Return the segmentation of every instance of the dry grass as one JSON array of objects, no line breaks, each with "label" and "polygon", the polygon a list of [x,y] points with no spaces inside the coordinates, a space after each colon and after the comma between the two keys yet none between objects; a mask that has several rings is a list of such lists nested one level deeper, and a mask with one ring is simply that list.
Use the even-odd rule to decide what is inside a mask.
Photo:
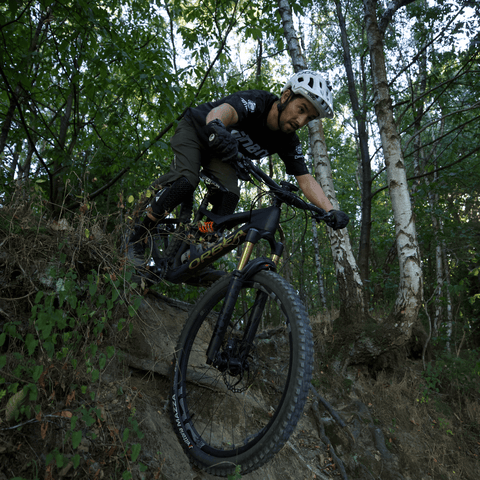
[{"label": "dry grass", "polygon": [[452,399],[439,393],[429,394],[428,399],[423,396],[424,388],[423,378],[421,374],[421,362],[412,362],[408,370],[397,376],[391,373],[380,372],[376,380],[366,377],[360,378],[358,391],[362,393],[362,400],[373,405],[372,414],[382,427],[388,443],[402,456],[403,460],[408,466],[409,471],[422,471],[427,464],[432,478],[477,480],[479,471],[480,441],[480,404],[478,399],[465,401],[463,405],[452,403]]}]

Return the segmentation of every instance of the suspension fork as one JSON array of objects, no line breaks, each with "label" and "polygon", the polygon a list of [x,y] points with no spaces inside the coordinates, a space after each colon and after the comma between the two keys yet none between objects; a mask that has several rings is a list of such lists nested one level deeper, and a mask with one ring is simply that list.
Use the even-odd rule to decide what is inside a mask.
[{"label": "suspension fork", "polygon": [[[248,356],[255,337],[268,299],[268,295],[266,292],[258,290],[256,296],[255,301],[250,313],[244,335],[242,341],[242,347],[240,353],[241,358],[246,359]],[[280,259],[283,249],[283,243],[276,243],[272,261],[276,267]]]},{"label": "suspension fork", "polygon": [[[283,250],[283,246],[280,242],[275,244],[274,256],[272,260],[262,257],[256,259],[249,263],[253,248],[260,238],[260,234],[257,230],[252,228],[248,232],[243,253],[237,268],[233,273],[226,293],[225,300],[220,312],[207,352],[207,357],[206,364],[213,365],[218,356],[219,351],[222,344],[240,292],[243,285],[249,278],[259,271],[267,269],[276,270],[276,266]],[[242,357],[245,358],[248,354],[249,348],[256,334],[260,319],[266,303],[268,295],[264,292],[258,292],[247,323],[247,329],[242,342],[245,347],[242,352]]]}]

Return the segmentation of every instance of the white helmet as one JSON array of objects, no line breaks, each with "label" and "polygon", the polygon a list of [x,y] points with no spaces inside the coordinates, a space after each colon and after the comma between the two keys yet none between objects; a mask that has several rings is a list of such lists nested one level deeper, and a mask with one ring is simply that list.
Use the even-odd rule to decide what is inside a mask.
[{"label": "white helmet", "polygon": [[290,87],[294,94],[299,94],[303,96],[314,105],[320,116],[320,118],[334,118],[333,105],[332,88],[329,82],[323,78],[324,77],[317,72],[308,70],[303,70],[293,75],[288,81],[282,90],[282,94]]}]

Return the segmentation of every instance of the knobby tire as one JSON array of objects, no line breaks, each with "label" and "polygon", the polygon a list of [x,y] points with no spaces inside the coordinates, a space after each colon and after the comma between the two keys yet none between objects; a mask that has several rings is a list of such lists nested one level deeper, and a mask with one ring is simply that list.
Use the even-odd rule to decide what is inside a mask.
[{"label": "knobby tire", "polygon": [[242,345],[241,340],[257,293],[267,298],[245,368],[241,372],[231,371],[222,374],[219,370],[206,364],[206,351],[231,278],[231,274],[219,280],[206,291],[193,308],[181,334],[173,363],[171,401],[171,417],[174,428],[184,450],[194,464],[211,474],[225,477],[234,473],[236,466],[240,465],[242,475],[257,469],[271,459],[284,445],[293,431],[302,413],[309,389],[312,372],[313,344],[311,329],[306,311],[291,285],[276,273],[262,270],[246,282],[240,294],[222,346]]}]

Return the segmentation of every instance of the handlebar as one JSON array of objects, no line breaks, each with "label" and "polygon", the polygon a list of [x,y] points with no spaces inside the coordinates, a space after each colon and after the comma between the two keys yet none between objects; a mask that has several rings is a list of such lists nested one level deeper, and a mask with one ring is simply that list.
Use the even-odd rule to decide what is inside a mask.
[{"label": "handlebar", "polygon": [[306,202],[297,195],[285,187],[278,184],[269,176],[254,164],[252,160],[239,153],[238,154],[236,161],[232,162],[237,171],[239,178],[245,180],[252,181],[251,176],[267,185],[281,201],[289,205],[312,213],[312,217],[318,222],[323,221],[329,226],[335,225],[335,219],[332,213],[329,213],[313,204]]}]

